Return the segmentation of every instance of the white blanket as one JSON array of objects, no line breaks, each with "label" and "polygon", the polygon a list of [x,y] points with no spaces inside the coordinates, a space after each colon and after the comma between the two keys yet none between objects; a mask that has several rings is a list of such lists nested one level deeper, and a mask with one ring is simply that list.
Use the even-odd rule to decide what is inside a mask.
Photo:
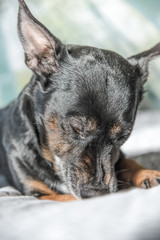
[{"label": "white blanket", "polygon": [[34,198],[21,196],[11,188],[1,190],[0,205],[0,239],[3,240],[65,240],[117,240],[160,240],[160,187],[156,187],[149,190],[135,189],[125,192],[121,192],[102,197],[88,200],[65,203],[58,203],[50,201],[41,201]]}]

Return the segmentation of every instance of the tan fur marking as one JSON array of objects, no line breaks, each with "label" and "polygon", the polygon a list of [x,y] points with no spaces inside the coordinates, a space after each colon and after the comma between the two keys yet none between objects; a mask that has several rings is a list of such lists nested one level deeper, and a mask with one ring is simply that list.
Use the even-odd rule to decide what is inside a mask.
[{"label": "tan fur marking", "polygon": [[140,165],[133,160],[129,159],[124,159],[120,161],[120,163],[119,168],[123,170],[124,168],[124,171],[119,175],[119,179],[127,183],[131,183],[133,185],[137,187],[146,188],[144,182],[146,180],[148,180],[150,185],[150,187],[152,187],[159,184],[157,184],[155,183],[155,179],[158,178],[160,178],[160,171],[156,171],[147,169],[144,167]]},{"label": "tan fur marking", "polygon": [[43,147],[42,150],[42,154],[44,158],[50,162],[52,162],[53,166],[53,168],[58,175],[59,172],[55,163],[55,159],[54,159],[50,150],[45,147]]},{"label": "tan fur marking", "polygon": [[144,180],[147,179],[148,179],[150,183],[150,187],[153,187],[154,186],[154,182],[155,178],[159,178],[158,177],[160,178],[160,173],[159,171],[144,169],[140,169],[142,170],[136,171],[136,172],[133,176],[132,181],[135,186],[140,187],[145,187],[144,184]]},{"label": "tan fur marking", "polygon": [[43,194],[53,194],[54,190],[53,192],[47,185],[40,181],[36,180],[28,180],[28,182],[27,182],[29,186],[31,189],[39,192]]},{"label": "tan fur marking", "polygon": [[88,154],[84,157],[82,159],[79,165],[79,168],[74,170],[76,171],[75,172],[77,179],[82,179],[84,184],[88,182],[94,175],[94,169],[93,167],[91,154],[87,153]]},{"label": "tan fur marking", "polygon": [[120,132],[121,130],[121,126],[117,124],[114,124],[111,130],[112,135],[113,134],[116,134]]},{"label": "tan fur marking", "polygon": [[111,179],[111,174],[105,174],[104,181],[105,184],[108,185]]},{"label": "tan fur marking", "polygon": [[58,123],[58,119],[54,118],[53,119],[48,121],[46,125],[47,134],[49,149],[50,149],[56,154],[62,155],[70,150],[71,146],[65,142],[62,138],[61,134],[59,130]]},{"label": "tan fur marking", "polygon": [[42,200],[48,200],[59,201],[63,202],[77,200],[76,198],[69,194],[65,194],[63,195],[61,194],[57,195],[59,194],[55,195],[54,194],[52,195],[45,195],[40,197],[39,199]]},{"label": "tan fur marking", "polygon": [[88,121],[87,130],[90,131],[94,131],[97,127],[97,121],[94,119],[92,119]]},{"label": "tan fur marking", "polygon": [[39,192],[45,195],[38,198],[42,200],[46,200],[63,201],[68,201],[75,200],[77,199],[70,194],[59,194],[53,190],[52,190],[46,185],[42,182],[35,180],[30,180],[29,179],[28,184],[32,190],[38,191]]},{"label": "tan fur marking", "polygon": [[83,157],[83,161],[87,164],[88,167],[92,167],[93,157],[90,151],[87,151],[84,158]]},{"label": "tan fur marking", "polygon": [[42,147],[42,154],[45,159],[53,163],[54,161],[52,154],[51,153],[49,149],[48,151],[48,149],[44,147],[43,149]]},{"label": "tan fur marking", "polygon": [[84,161],[89,167],[91,164],[91,159],[89,157],[85,157]]}]

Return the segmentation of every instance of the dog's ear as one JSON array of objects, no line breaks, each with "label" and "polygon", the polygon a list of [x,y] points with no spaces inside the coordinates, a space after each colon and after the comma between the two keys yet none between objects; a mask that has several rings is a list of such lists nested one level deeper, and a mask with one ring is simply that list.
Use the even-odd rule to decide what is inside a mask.
[{"label": "dog's ear", "polygon": [[49,30],[44,27],[39,21],[35,19],[29,10],[27,6],[23,0],[19,0],[18,26],[18,29],[19,37],[25,52],[25,61],[28,67],[38,74],[43,74],[47,75],[51,73],[56,72],[58,68],[58,64],[63,46],[59,39],[58,39],[49,32]]},{"label": "dog's ear", "polygon": [[160,43],[157,44],[157,45],[150,49],[146,51],[128,58],[128,61],[133,65],[138,67],[140,71],[141,81],[143,85],[147,80],[148,72],[148,63],[157,56],[160,55]]}]

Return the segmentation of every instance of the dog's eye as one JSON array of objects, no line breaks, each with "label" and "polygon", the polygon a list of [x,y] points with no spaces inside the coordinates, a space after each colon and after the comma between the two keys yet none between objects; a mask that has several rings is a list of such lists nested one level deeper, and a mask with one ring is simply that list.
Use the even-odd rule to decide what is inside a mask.
[{"label": "dog's eye", "polygon": [[82,128],[78,128],[72,125],[71,126],[74,132],[80,135],[84,134],[83,133],[83,132]]},{"label": "dog's eye", "polygon": [[122,136],[117,139],[118,141],[122,141],[124,138],[124,136]]},{"label": "dog's eye", "polygon": [[83,128],[82,127],[78,122],[74,121],[73,121],[69,123],[71,124],[70,125],[74,131],[75,132],[79,134],[83,132]]},{"label": "dog's eye", "polygon": [[127,138],[127,135],[122,135],[124,136],[121,136],[117,138],[115,137],[111,139],[112,144],[120,144],[120,145],[124,143]]},{"label": "dog's eye", "polygon": [[75,125],[75,121],[73,125],[73,123],[70,123],[71,127],[73,131],[77,136],[78,137],[82,138],[80,139],[85,139],[86,136],[84,132],[84,127],[80,124],[76,123]]},{"label": "dog's eye", "polygon": [[74,128],[74,129],[76,133],[80,133],[82,131],[80,129],[76,128]]},{"label": "dog's eye", "polygon": [[120,136],[117,140],[120,142],[125,141],[127,139],[128,135],[122,135],[124,136]]}]

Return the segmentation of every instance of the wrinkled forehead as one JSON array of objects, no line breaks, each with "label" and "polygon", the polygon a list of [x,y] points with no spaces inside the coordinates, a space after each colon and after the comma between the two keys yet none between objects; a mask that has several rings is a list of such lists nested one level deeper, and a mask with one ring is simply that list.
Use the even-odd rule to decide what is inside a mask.
[{"label": "wrinkled forehead", "polygon": [[96,100],[100,106],[106,109],[107,108],[113,111],[117,111],[120,109],[125,111],[131,101],[134,101],[135,96],[137,87],[136,74],[135,68],[125,59],[114,52],[98,49],[87,47],[73,47],[70,51],[72,57],[71,62],[73,61],[74,70],[72,71],[75,73],[74,77],[77,93],[81,101],[81,103],[85,101],[85,105],[92,103],[94,107]]},{"label": "wrinkled forehead", "polygon": [[[94,48],[92,47],[86,47],[69,45],[67,49],[69,53],[69,59],[70,65],[74,67],[73,68],[72,72],[75,73],[75,78],[79,77],[82,83],[83,83],[84,85],[85,81],[88,86],[95,82],[99,84],[99,86],[102,85],[107,84],[109,89],[110,88],[114,85],[118,85],[121,87],[123,85],[129,88],[129,84],[136,74],[135,67],[131,65],[128,61],[121,56],[114,52],[106,50]],[[76,75],[77,72],[77,77]],[[81,80],[83,79],[84,81]]]},{"label": "wrinkled forehead", "polygon": [[83,46],[71,45],[67,45],[66,48],[66,50],[72,58],[69,59],[75,60],[80,62],[80,65],[87,66],[90,64],[93,65],[100,63],[101,64],[108,65],[111,69],[118,70],[125,73],[127,69],[131,71],[133,68],[133,66],[124,58],[118,54],[112,51],[107,50],[103,49],[95,48],[96,47]]}]

